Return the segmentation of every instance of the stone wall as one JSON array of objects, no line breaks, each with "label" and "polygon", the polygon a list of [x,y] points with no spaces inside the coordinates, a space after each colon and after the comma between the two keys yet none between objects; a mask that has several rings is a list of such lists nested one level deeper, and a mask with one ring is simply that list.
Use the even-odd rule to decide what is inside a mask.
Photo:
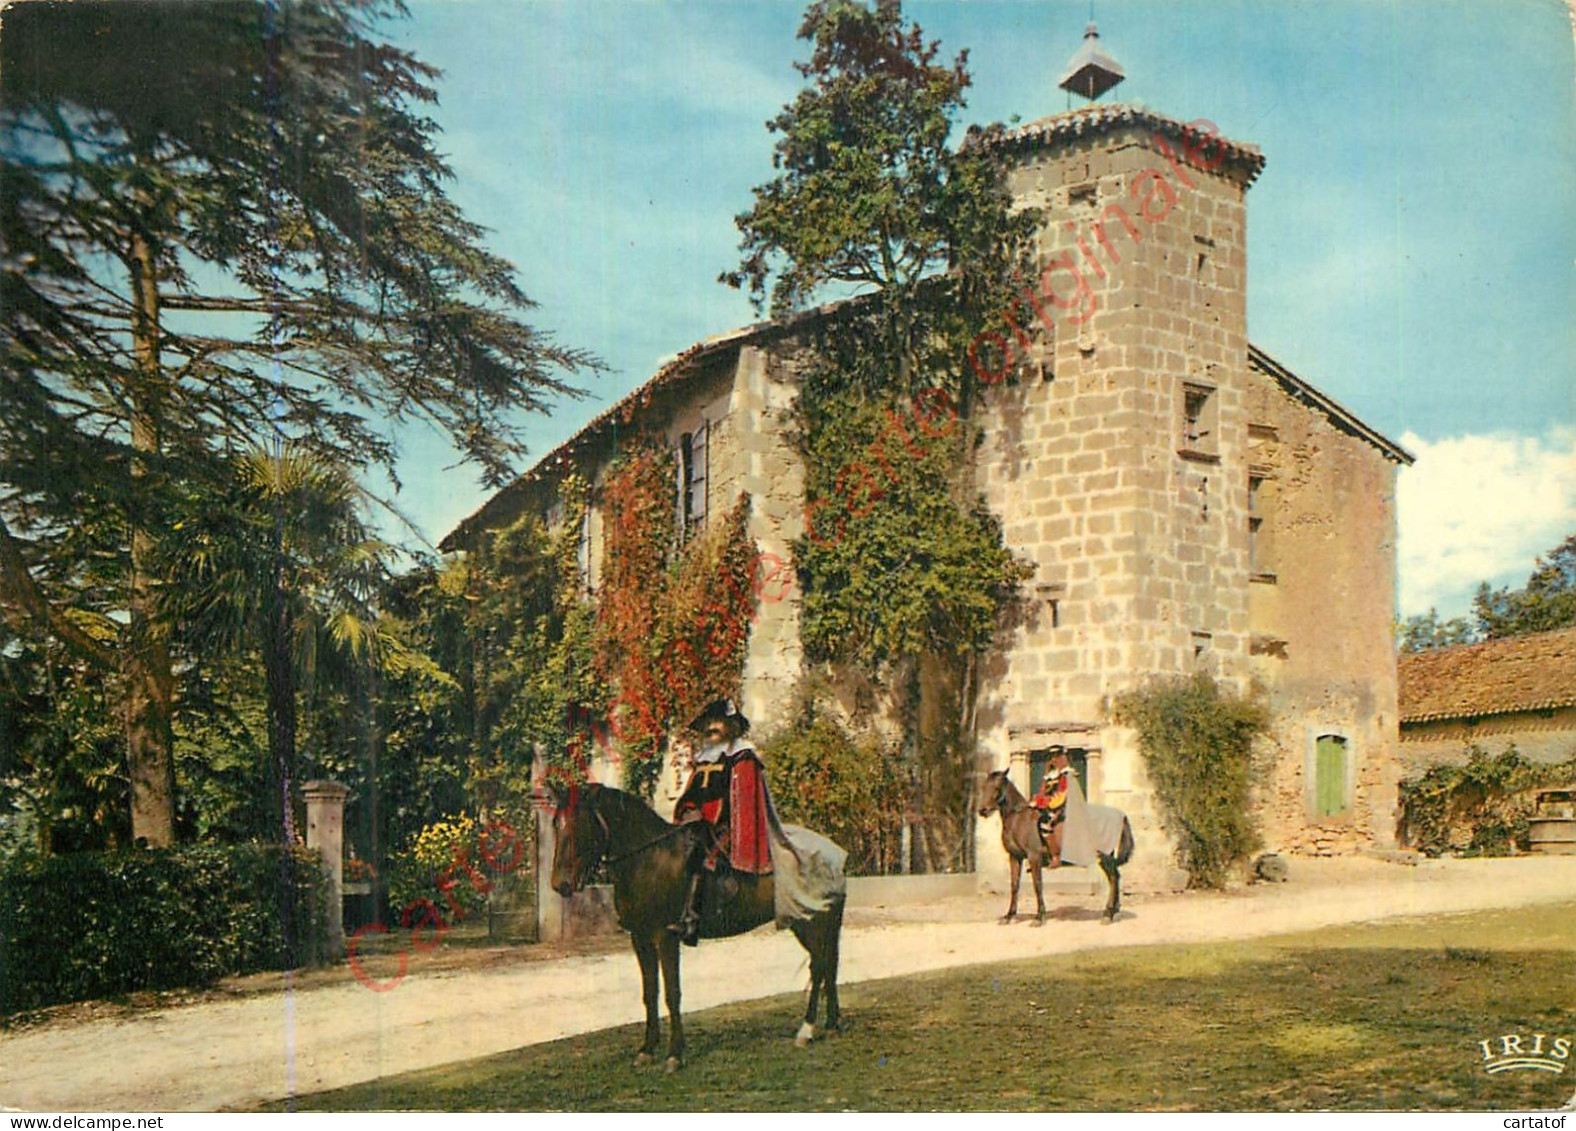
[{"label": "stone wall", "polygon": [[1398,753],[1401,772],[1406,777],[1417,776],[1436,764],[1465,764],[1470,746],[1476,745],[1496,756],[1512,745],[1531,762],[1554,763],[1576,757],[1576,706],[1556,710],[1520,712],[1483,718],[1472,723],[1462,720],[1438,720],[1402,724]]},{"label": "stone wall", "polygon": [[[1252,453],[1250,473],[1263,480],[1259,490],[1260,546],[1250,591],[1254,673],[1267,689],[1275,721],[1273,767],[1262,807],[1263,828],[1270,848],[1326,854],[1363,847],[1394,848],[1397,796],[1397,682],[1394,645],[1395,465],[1366,440],[1346,433],[1321,412],[1298,402],[1268,376],[1261,375],[1249,399]],[[1315,765],[1319,735],[1339,735],[1347,740],[1349,807],[1340,815],[1321,817],[1315,811]]]},{"label": "stone wall", "polygon": [[[1246,681],[1249,656],[1246,513],[1247,405],[1244,184],[1236,177],[1189,168],[1183,181],[1147,133],[1131,129],[1043,149],[1027,158],[1014,175],[1013,191],[1025,204],[1049,210],[1039,249],[1042,279],[1067,306],[1046,305],[1053,327],[1022,318],[1037,329],[1034,360],[987,397],[978,485],[1004,524],[1006,542],[1038,567],[1023,618],[987,669],[979,713],[986,762],[999,766],[1012,757],[1021,776],[1030,751],[1056,743],[1085,749],[1089,757],[1090,800],[1126,809],[1139,843],[1134,873],[1169,873],[1170,855],[1132,734],[1106,724],[1109,697],[1149,676],[1203,669],[1239,686]],[[990,830],[980,829],[981,860],[987,859]]]}]

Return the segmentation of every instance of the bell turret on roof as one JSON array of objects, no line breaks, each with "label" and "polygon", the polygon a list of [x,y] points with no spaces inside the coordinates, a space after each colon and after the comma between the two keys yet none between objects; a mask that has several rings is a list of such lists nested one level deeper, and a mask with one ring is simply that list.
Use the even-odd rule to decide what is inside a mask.
[{"label": "bell turret on roof", "polygon": [[1100,45],[1096,25],[1092,22],[1086,26],[1083,45],[1072,58],[1058,86],[1093,101],[1123,81],[1125,76],[1122,68]]}]

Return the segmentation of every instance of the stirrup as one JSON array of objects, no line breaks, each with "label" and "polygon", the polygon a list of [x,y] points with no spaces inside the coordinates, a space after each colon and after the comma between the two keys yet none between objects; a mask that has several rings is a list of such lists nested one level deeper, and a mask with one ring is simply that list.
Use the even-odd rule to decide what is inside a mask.
[{"label": "stirrup", "polygon": [[668,925],[667,930],[679,936],[679,940],[685,945],[693,947],[698,945],[698,932],[699,922],[698,917],[692,918],[687,916],[677,921]]}]

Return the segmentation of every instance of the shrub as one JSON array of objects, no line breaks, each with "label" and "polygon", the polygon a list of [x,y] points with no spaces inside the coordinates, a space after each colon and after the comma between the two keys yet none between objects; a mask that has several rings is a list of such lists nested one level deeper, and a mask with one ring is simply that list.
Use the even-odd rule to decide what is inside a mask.
[{"label": "shrub", "polygon": [[1435,765],[1420,775],[1400,782],[1401,842],[1433,856],[1457,850],[1466,855],[1505,855],[1515,847],[1526,849],[1530,819],[1539,789],[1559,786],[1576,787],[1576,758],[1559,764],[1532,764],[1522,757],[1513,745],[1497,756],[1473,744],[1464,765]]},{"label": "shrub", "polygon": [[1253,746],[1269,725],[1268,709],[1256,698],[1221,689],[1211,677],[1200,675],[1156,680],[1118,697],[1113,708],[1117,722],[1137,729],[1139,742],[1166,828],[1179,842],[1180,865],[1189,873],[1191,887],[1223,887],[1231,866],[1251,855],[1261,844],[1251,813],[1252,790],[1258,774]]},{"label": "shrub", "polygon": [[423,913],[423,905],[431,903],[444,922],[451,925],[484,907],[497,875],[506,870],[525,849],[510,826],[501,822],[485,827],[467,815],[430,824],[415,837],[408,848],[392,857],[389,899],[398,918]]},{"label": "shrub", "polygon": [[18,861],[0,872],[0,1013],[141,990],[205,986],[225,975],[292,967],[316,961],[325,926],[327,880],[316,851],[247,845],[231,847],[74,854]]},{"label": "shrub", "polygon": [[847,867],[849,874],[883,874],[896,870],[900,857],[901,830],[906,791],[900,762],[873,742],[856,742],[834,720],[808,713],[798,726],[776,734],[761,744],[760,751],[767,769],[774,802],[784,820],[810,827],[830,837],[849,852]]}]

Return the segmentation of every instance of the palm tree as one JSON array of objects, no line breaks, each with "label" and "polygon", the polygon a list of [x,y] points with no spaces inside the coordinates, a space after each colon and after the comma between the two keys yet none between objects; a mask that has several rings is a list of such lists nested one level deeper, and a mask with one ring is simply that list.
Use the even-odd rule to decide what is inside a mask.
[{"label": "palm tree", "polygon": [[403,648],[387,623],[381,622],[374,601],[388,577],[389,546],[371,533],[365,517],[368,498],[348,469],[309,452],[287,447],[275,453],[253,451],[236,460],[235,478],[212,495],[194,498],[191,516],[176,525],[172,594],[197,653],[216,648],[241,652],[257,648],[264,668],[268,739],[267,780],[270,822],[288,844],[295,841],[293,797],[297,782],[298,695],[317,686],[320,651],[329,648],[356,664],[372,661]]}]

